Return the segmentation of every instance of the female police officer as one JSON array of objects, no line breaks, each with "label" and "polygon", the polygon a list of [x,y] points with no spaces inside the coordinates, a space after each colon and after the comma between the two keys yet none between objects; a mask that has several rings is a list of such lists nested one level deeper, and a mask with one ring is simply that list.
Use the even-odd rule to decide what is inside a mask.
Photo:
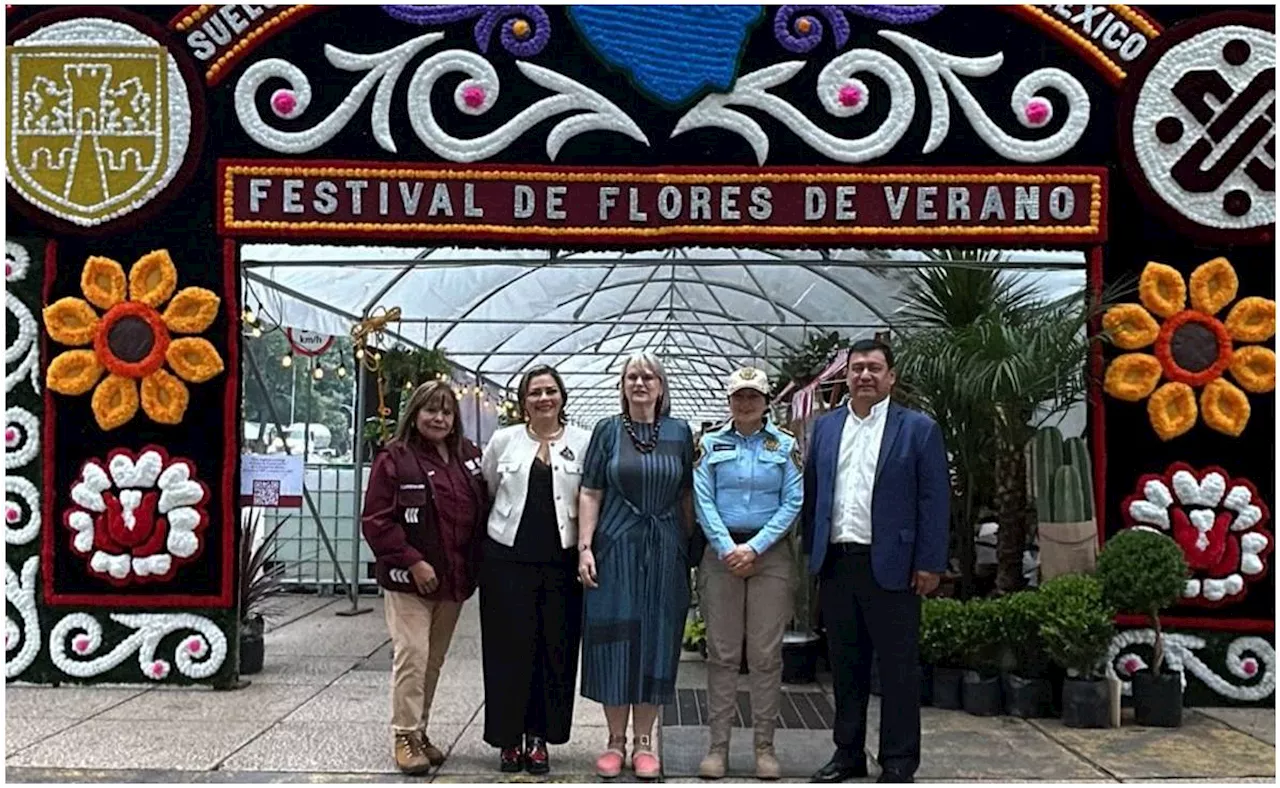
[{"label": "female police officer", "polygon": [[748,366],[731,374],[726,388],[733,419],[721,427],[709,429],[699,442],[694,478],[696,512],[708,542],[698,572],[699,598],[707,628],[710,749],[699,768],[699,776],[712,779],[724,777],[745,630],[755,742],[756,776],[761,779],[778,779],[780,769],[773,750],[774,723],[779,711],[782,637],[792,612],[791,546],[783,538],[801,509],[803,490],[800,458],[793,435],[769,423],[766,414],[769,390],[765,372]]}]

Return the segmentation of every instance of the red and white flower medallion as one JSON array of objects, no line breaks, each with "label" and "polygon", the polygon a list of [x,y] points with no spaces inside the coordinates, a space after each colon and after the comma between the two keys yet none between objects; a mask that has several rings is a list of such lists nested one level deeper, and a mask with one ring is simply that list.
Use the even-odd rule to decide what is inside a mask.
[{"label": "red and white flower medallion", "polygon": [[170,459],[164,449],[150,445],[137,454],[123,449],[112,450],[104,466],[97,459],[86,462],[70,494],[74,505],[64,514],[63,522],[73,532],[72,547],[76,553],[88,557],[90,573],[118,586],[170,580],[180,566],[197,558],[203,547],[202,534],[208,523],[207,505],[210,498],[209,487],[195,478],[195,465],[183,458]]},{"label": "red and white flower medallion", "polygon": [[1192,575],[1187,581],[1183,594],[1184,604],[1213,607],[1239,601],[1247,596],[1248,584],[1264,579],[1267,572],[1267,559],[1274,547],[1274,537],[1268,529],[1269,510],[1253,483],[1245,479],[1232,479],[1225,470],[1214,466],[1198,471],[1186,463],[1173,463],[1163,474],[1142,476],[1137,483],[1137,491],[1122,502],[1122,513],[1128,526],[1151,528],[1167,535],[1181,547]]}]

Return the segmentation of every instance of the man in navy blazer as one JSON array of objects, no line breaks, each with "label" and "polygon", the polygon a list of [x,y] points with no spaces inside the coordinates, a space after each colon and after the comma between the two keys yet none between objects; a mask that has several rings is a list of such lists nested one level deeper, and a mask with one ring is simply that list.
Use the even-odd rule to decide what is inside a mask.
[{"label": "man in navy blazer", "polygon": [[946,450],[939,427],[930,417],[889,400],[895,380],[892,348],[877,340],[862,340],[850,347],[847,371],[849,403],[817,420],[807,454],[804,478],[803,536],[811,574],[820,575],[821,610],[827,632],[836,703],[835,754],[813,777],[813,782],[838,782],[867,775],[865,736],[873,653],[878,662],[882,696],[878,761],[883,769],[878,782],[912,782],[920,759],[920,677],[918,641],[921,598],[936,589],[948,559],[950,486]]}]

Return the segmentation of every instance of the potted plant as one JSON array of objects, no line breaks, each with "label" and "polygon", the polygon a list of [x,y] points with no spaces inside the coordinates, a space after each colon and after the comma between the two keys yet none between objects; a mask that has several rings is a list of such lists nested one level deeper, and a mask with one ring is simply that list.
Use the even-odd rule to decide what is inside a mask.
[{"label": "potted plant", "polygon": [[1181,672],[1164,669],[1164,637],[1158,613],[1179,601],[1189,572],[1181,547],[1171,539],[1155,531],[1131,528],[1120,531],[1106,543],[1099,557],[1097,573],[1106,600],[1120,611],[1147,615],[1155,634],[1151,667],[1135,674],[1132,680],[1135,720],[1140,726],[1179,727],[1182,719],[1183,689]]},{"label": "potted plant", "polygon": [[262,529],[263,513],[259,510],[249,509],[242,519],[242,534],[239,549],[240,609],[239,670],[240,675],[250,675],[258,672],[263,668],[265,653],[264,631],[266,615],[270,613],[270,602],[283,591],[281,580],[289,565],[276,559],[279,547],[276,536],[290,518],[286,516],[264,533]]},{"label": "potted plant", "polygon": [[1003,649],[1001,623],[1003,608],[1003,599],[974,599],[963,604],[958,627],[959,650],[965,667],[963,679],[962,704],[966,712],[979,716],[998,716],[1002,711],[1000,671]]},{"label": "potted plant", "polygon": [[1092,572],[1096,566],[1097,548],[1097,527],[1093,509],[1092,464],[1084,439],[1078,437],[1064,440],[1056,427],[1041,428],[1028,445],[1028,456],[1037,516],[1036,538],[1039,550],[1041,583],[1059,575]]},{"label": "potted plant", "polygon": [[695,611],[687,620],[684,631],[682,646],[685,651],[700,653],[703,659],[707,659],[706,623],[699,611]]},{"label": "potted plant", "polygon": [[919,639],[920,657],[922,664],[922,704],[926,705],[930,702],[936,707],[946,709],[962,709],[961,691],[963,672],[956,629],[963,604],[954,598],[927,598],[922,603]]},{"label": "potted plant", "polygon": [[811,683],[816,680],[818,658],[821,650],[821,641],[813,626],[814,582],[808,571],[808,561],[802,547],[802,537],[797,523],[786,537],[791,540],[794,560],[793,573],[796,580],[792,626],[784,633],[782,650],[783,668],[782,681],[787,684],[800,684]]},{"label": "potted plant", "polygon": [[1114,610],[1104,599],[1101,585],[1094,576],[1069,574],[1057,577],[1043,584],[1039,592],[1042,596],[1041,621],[1039,633],[1049,657],[1066,672],[1062,693],[1062,721],[1067,727],[1084,728],[1101,728],[1110,726],[1110,704],[1108,683],[1102,678],[1100,669],[1114,634]]},{"label": "potted plant", "polygon": [[1003,690],[1006,715],[1025,718],[1048,717],[1053,715],[1052,686],[1048,678],[1049,659],[1039,630],[1043,617],[1044,596],[1037,591],[1021,591],[1004,598],[1001,624],[1006,653],[1012,657],[1012,669],[1003,674]]}]

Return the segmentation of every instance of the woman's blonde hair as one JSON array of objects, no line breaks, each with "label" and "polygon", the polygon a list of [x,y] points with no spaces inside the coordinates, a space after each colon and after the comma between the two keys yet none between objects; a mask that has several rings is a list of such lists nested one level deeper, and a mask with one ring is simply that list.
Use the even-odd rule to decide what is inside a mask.
[{"label": "woman's blonde hair", "polygon": [[411,395],[395,433],[395,440],[405,442],[415,439],[421,441],[422,437],[416,426],[417,415],[424,408],[442,409],[446,402],[454,415],[453,425],[445,440],[450,449],[455,449],[460,441],[462,428],[458,398],[448,382],[432,380],[417,387]]},{"label": "woman's blonde hair", "polygon": [[628,356],[621,369],[619,380],[621,412],[629,417],[630,413],[626,392],[626,376],[630,367],[634,365],[646,368],[659,378],[661,386],[655,409],[656,414],[662,416],[670,416],[670,400],[667,377],[662,362],[652,353],[641,351]]}]

